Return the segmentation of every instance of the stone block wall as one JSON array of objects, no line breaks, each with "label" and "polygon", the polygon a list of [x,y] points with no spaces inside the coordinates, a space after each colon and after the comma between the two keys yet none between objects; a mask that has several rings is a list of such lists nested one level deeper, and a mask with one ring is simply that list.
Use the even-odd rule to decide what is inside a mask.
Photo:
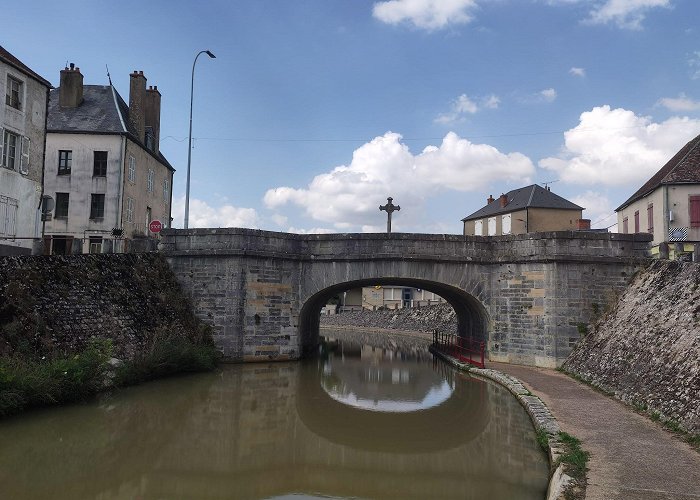
[{"label": "stone block wall", "polygon": [[70,355],[80,351],[94,338],[106,338],[112,340],[116,357],[131,358],[151,345],[154,335],[163,334],[185,335],[197,340],[202,331],[175,277],[164,258],[158,254],[103,254],[96,255],[0,257],[0,354],[10,355],[15,354],[37,358]]}]

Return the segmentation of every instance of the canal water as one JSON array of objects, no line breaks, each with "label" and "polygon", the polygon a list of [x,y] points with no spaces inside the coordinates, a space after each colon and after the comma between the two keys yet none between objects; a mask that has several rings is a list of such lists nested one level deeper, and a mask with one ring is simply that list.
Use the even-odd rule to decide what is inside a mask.
[{"label": "canal water", "polygon": [[329,498],[376,499],[543,499],[547,490],[548,460],[537,444],[531,422],[520,404],[503,387],[458,373],[418,348],[409,352],[329,340],[318,359],[299,362],[223,366],[215,372],[158,381],[104,395],[92,403],[31,412],[0,423],[0,499],[306,499]]}]

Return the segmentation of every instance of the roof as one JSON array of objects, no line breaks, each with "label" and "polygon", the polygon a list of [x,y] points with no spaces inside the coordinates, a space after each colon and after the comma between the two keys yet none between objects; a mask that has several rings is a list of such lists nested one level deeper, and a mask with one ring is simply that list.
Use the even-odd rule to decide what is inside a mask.
[{"label": "roof", "polygon": [[644,197],[662,185],[677,184],[700,184],[700,135],[689,142],[680,150],[658,171],[639,189],[628,199],[615,210],[617,212],[634,202]]},{"label": "roof", "polygon": [[466,221],[486,217],[509,213],[528,208],[539,208],[573,210],[583,210],[583,208],[567,200],[536,184],[509,191],[506,195],[508,202],[505,207],[501,207],[499,197],[479,210],[461,220]]},{"label": "roof", "polygon": [[53,88],[52,87],[51,83],[42,77],[32,70],[13,55],[1,46],[0,47],[0,60],[13,67],[19,71],[32,78],[36,80],[43,85],[49,88]]},{"label": "roof", "polygon": [[59,106],[59,96],[60,88],[52,89],[50,93],[48,112],[47,133],[54,133],[111,134],[126,135],[167,167],[174,171],[172,166],[160,152],[155,153],[146,148],[129,120],[129,107],[112,85],[83,85],[83,102],[75,108]]}]

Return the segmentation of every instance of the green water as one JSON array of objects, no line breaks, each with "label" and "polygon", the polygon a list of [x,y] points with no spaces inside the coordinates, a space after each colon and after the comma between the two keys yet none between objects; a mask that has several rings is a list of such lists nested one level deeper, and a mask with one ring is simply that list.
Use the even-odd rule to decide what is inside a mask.
[{"label": "green water", "polygon": [[105,395],[93,403],[31,412],[0,423],[0,499],[238,499],[365,498],[388,499],[543,499],[546,493],[548,464],[537,444],[530,420],[515,399],[501,386],[469,378],[416,353],[409,355],[376,348],[339,344],[318,359],[306,362],[225,366],[212,373],[163,380]]}]

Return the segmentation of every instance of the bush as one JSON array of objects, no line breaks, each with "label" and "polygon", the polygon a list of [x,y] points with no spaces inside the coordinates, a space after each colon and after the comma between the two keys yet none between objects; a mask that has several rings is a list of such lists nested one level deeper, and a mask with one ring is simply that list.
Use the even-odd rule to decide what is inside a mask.
[{"label": "bush", "polygon": [[16,413],[28,407],[85,400],[97,393],[103,386],[108,361],[111,355],[112,348],[111,341],[97,339],[92,341],[84,351],[71,357],[44,361],[32,361],[16,357],[0,359],[0,417]]}]

